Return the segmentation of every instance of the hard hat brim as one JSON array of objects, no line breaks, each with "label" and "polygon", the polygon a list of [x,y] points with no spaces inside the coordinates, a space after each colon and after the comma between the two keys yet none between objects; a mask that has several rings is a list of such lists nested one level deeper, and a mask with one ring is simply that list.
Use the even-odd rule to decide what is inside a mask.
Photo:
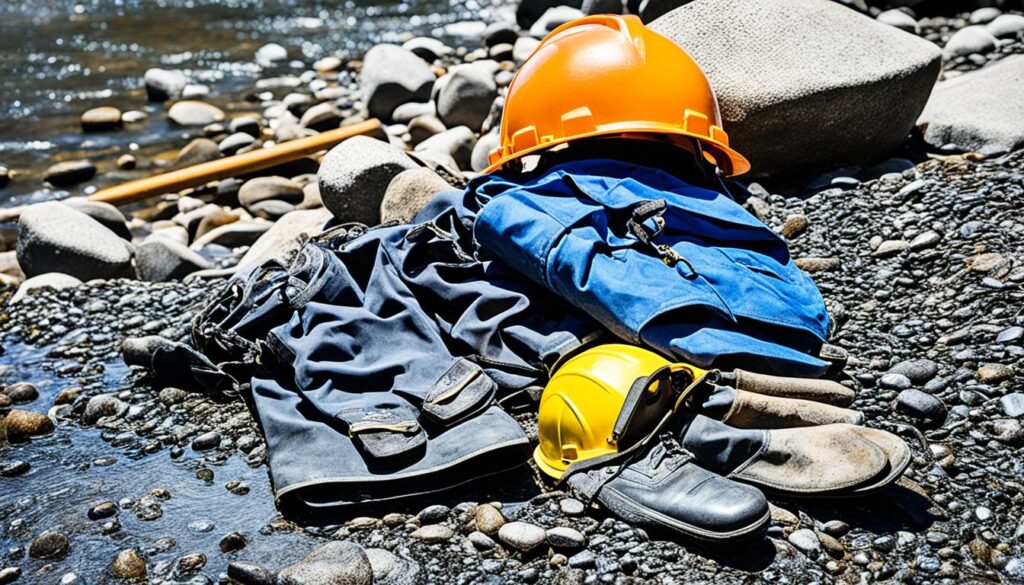
[{"label": "hard hat brim", "polygon": [[542,452],[540,446],[535,448],[533,455],[533,459],[542,472],[551,477],[557,480],[561,479],[564,474],[565,469],[553,467],[547,460],[545,456]]},{"label": "hard hat brim", "polygon": [[512,161],[534,153],[538,153],[556,146],[583,139],[629,133],[643,133],[681,137],[699,141],[704,149],[715,158],[716,162],[727,176],[735,176],[748,172],[751,166],[746,158],[731,148],[716,141],[710,140],[707,136],[687,131],[676,125],[654,122],[625,122],[604,125],[594,131],[569,137],[555,138],[504,156],[484,170],[482,174],[490,174],[496,172]]}]

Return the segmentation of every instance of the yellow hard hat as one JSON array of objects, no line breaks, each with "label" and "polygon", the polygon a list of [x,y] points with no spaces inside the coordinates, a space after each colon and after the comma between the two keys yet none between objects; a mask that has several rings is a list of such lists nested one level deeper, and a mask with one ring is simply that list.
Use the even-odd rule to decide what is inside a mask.
[{"label": "yellow hard hat", "polygon": [[[621,438],[615,428],[630,390],[638,380],[644,380],[659,371],[685,371],[693,381],[699,379],[707,372],[684,364],[673,364],[654,352],[638,347],[622,344],[607,344],[588,349],[572,357],[559,367],[544,389],[539,405],[538,426],[539,445],[534,452],[534,460],[544,473],[559,480],[570,464],[594,457],[618,452]],[[659,390],[659,382],[653,380],[641,390],[655,395]]]}]

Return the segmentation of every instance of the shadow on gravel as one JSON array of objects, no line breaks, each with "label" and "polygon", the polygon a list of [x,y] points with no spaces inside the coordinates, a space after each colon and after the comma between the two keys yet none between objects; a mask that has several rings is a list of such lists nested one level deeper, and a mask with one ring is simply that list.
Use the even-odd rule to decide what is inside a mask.
[{"label": "shadow on gravel", "polygon": [[785,502],[785,507],[803,512],[821,522],[840,520],[855,528],[863,529],[876,534],[891,534],[903,530],[916,532],[928,529],[934,522],[943,519],[934,513],[935,505],[927,496],[908,486],[897,483],[890,486],[878,493],[867,497],[846,500],[836,499],[828,501],[792,500]]}]

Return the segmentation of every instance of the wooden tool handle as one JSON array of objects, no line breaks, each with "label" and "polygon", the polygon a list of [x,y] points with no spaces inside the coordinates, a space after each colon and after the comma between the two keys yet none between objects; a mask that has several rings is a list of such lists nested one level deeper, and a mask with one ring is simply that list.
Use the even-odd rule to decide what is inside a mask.
[{"label": "wooden tool handle", "polygon": [[353,136],[370,133],[380,128],[380,122],[375,119],[366,121],[279,144],[268,148],[261,148],[248,152],[113,186],[94,193],[87,199],[119,205],[134,202],[153,196],[199,186],[217,180],[247,174],[289,162],[331,147]]},{"label": "wooden tool handle", "polygon": [[[132,181],[100,190],[88,197],[89,200],[121,205],[136,202],[147,198],[203,185],[212,181],[243,175],[289,162],[330,148],[351,137],[377,131],[382,126],[376,118],[366,121],[268,147]],[[0,223],[17,220],[26,206],[0,209]]]}]

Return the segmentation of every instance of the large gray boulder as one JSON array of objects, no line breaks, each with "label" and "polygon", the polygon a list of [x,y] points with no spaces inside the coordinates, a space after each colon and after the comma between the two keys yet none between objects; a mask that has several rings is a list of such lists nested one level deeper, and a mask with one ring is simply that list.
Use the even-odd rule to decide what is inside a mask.
[{"label": "large gray boulder", "polygon": [[46,202],[32,206],[23,211],[18,224],[17,261],[28,278],[51,272],[59,272],[73,276],[83,281],[131,275],[131,245],[90,216],[58,202]]},{"label": "large gray boulder", "polygon": [[414,216],[439,192],[454,188],[435,172],[427,168],[416,168],[403,171],[396,176],[390,183],[383,198],[380,209],[381,221],[385,222],[395,220],[402,222],[408,222]]},{"label": "large gray boulder", "polygon": [[437,98],[437,109],[439,118],[448,127],[465,126],[478,133],[484,121],[490,112],[491,106],[497,96],[497,86],[492,75],[482,68],[470,65],[456,68],[442,79],[438,80],[442,85]]},{"label": "large gray boulder", "polygon": [[650,28],[676,41],[697,60],[715,89],[731,145],[752,161],[753,177],[871,162],[904,143],[924,105],[941,68],[941,51],[930,42],[881,23],[829,0],[696,0],[654,21]]},{"label": "large gray boulder", "polygon": [[330,210],[339,221],[346,222],[354,221],[375,226],[380,221],[379,209],[385,192],[392,179],[403,170],[419,167],[416,163],[402,151],[388,143],[365,136],[356,136],[346,140],[330,150],[323,160],[318,175],[320,194],[325,207]]},{"label": "large gray boulder", "polygon": [[109,203],[94,201],[79,197],[72,197],[61,202],[91,217],[125,240],[131,240],[132,235],[126,222],[126,218],[120,210]]},{"label": "large gray boulder", "polygon": [[397,45],[380,44],[371,48],[364,57],[360,77],[360,81],[369,113],[373,117],[390,120],[393,112],[399,105],[410,102],[424,102],[429,99],[435,76],[428,64],[412,52]]},{"label": "large gray boulder", "polygon": [[162,282],[175,279],[181,279],[193,272],[212,268],[212,264],[187,246],[173,241],[168,238],[155,238],[145,242],[136,249],[136,266],[139,277],[143,280],[151,282]]},{"label": "large gray boulder", "polygon": [[918,122],[928,143],[937,147],[949,145],[990,155],[1010,151],[1024,146],[1024,101],[1022,91],[1024,87],[1024,56],[1014,55],[986,68],[938,83]]}]

